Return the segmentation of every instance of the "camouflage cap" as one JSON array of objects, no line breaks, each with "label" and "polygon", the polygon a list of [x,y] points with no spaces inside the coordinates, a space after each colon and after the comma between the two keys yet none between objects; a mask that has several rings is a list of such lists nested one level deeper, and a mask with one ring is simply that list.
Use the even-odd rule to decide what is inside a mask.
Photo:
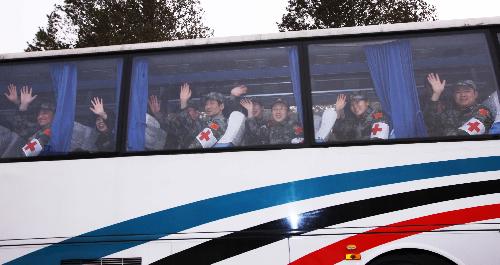
[{"label": "camouflage cap", "polygon": [[198,109],[199,105],[198,107],[199,103],[198,105],[197,103],[190,100],[189,102],[188,100],[187,107],[185,108],[189,108]]},{"label": "camouflage cap", "polygon": [[54,112],[55,112],[55,105],[51,102],[47,102],[49,101],[45,102],[44,102],[40,104],[39,111],[44,110],[48,110]]},{"label": "camouflage cap", "polygon": [[474,81],[470,80],[461,80],[457,82],[454,88],[456,90],[463,87],[470,88],[471,88],[477,91],[477,87]]},{"label": "camouflage cap", "polygon": [[261,100],[257,98],[253,97],[249,99],[251,100],[251,102],[258,105],[263,106],[263,104]]},{"label": "camouflage cap", "polygon": [[282,105],[286,106],[286,108],[289,108],[289,106],[288,102],[280,98],[279,98],[275,100],[272,105],[271,108],[278,104],[284,104]]},{"label": "camouflage cap", "polygon": [[359,92],[354,92],[350,95],[350,99],[351,101],[368,100],[368,98],[366,94],[362,92],[361,92],[357,91]]},{"label": "camouflage cap", "polygon": [[206,95],[205,96],[203,102],[205,102],[209,100],[215,100],[219,102],[220,104],[224,103],[224,97],[221,93],[217,92],[211,92]]}]

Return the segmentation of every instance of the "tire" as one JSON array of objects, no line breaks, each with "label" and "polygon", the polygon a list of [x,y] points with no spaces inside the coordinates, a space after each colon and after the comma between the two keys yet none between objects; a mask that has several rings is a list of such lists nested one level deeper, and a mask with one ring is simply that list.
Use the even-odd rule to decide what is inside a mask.
[{"label": "tire", "polygon": [[366,264],[369,265],[456,265],[455,263],[444,257],[434,253],[428,251],[413,249],[403,249],[401,250],[396,250],[383,254]]}]

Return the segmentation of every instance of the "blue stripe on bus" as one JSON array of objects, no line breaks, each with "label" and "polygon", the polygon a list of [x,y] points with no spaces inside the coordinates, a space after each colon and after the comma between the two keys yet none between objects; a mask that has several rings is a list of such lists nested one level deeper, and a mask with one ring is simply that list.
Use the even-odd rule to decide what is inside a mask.
[{"label": "blue stripe on bus", "polygon": [[[29,264],[37,264],[41,265],[58,264],[65,259],[94,259],[99,258],[158,239],[162,237],[214,221],[266,208],[342,192],[409,181],[471,173],[483,172],[500,170],[500,156],[464,159],[400,166],[338,174],[280,184],[238,192],[195,202],[139,217],[89,232],[46,247],[6,263],[6,265]],[[165,253],[170,252],[167,247]],[[87,218],[96,218],[94,215]]]}]

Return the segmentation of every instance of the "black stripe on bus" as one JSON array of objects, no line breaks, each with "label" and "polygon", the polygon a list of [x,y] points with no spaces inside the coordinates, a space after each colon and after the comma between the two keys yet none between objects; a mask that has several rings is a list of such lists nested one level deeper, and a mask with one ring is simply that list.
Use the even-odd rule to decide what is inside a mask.
[{"label": "black stripe on bus", "polygon": [[372,216],[429,204],[470,197],[496,193],[500,192],[500,180],[487,181],[453,185],[414,191],[367,199],[333,206],[304,213],[299,215],[300,223],[297,229],[291,229],[288,218],[279,219],[252,227],[217,238],[171,255],[150,264],[153,265],[194,264],[212,264],[281,240],[323,228],[342,223]]}]

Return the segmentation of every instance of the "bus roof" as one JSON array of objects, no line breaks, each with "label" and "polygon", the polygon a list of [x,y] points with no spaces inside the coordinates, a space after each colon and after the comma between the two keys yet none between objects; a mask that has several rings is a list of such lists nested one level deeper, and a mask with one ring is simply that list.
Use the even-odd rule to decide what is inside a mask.
[{"label": "bus roof", "polygon": [[24,59],[46,57],[79,55],[137,51],[155,49],[183,47],[191,47],[207,45],[227,44],[236,43],[246,43],[264,41],[273,41],[332,36],[344,36],[364,34],[399,32],[425,30],[444,29],[449,29],[465,27],[475,27],[496,25],[500,25],[500,16],[495,17],[477,18],[454,20],[446,20],[419,22],[390,24],[325,29],[283,32],[277,33],[249,35],[226,37],[202,38],[159,42],[106,46],[72,49],[49,51],[0,54],[0,61],[6,60]]}]

